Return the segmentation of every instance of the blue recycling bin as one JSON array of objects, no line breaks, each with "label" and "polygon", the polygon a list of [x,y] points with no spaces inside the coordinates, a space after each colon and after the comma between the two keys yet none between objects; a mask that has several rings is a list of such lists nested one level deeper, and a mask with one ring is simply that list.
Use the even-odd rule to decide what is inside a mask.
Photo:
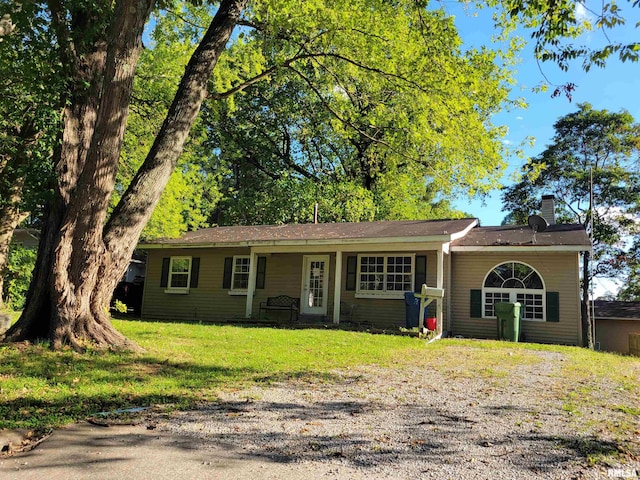
[{"label": "blue recycling bin", "polygon": [[419,326],[420,299],[415,296],[414,292],[404,292],[405,304],[405,316],[406,328],[414,328]]}]

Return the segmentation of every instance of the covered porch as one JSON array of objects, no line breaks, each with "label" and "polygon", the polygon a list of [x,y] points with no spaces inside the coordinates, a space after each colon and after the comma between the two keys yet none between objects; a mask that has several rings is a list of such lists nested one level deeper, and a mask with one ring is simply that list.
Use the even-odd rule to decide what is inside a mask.
[{"label": "covered porch", "polygon": [[[354,322],[383,326],[404,325],[405,312],[404,291],[420,292],[423,283],[447,291],[447,266],[449,262],[449,242],[400,242],[396,243],[362,242],[340,245],[282,245],[272,244],[251,246],[245,308],[246,319],[255,318],[261,311],[261,305],[277,296],[284,295],[299,298],[298,313],[303,320],[316,319],[338,325],[347,318]],[[444,300],[435,301],[433,310],[437,319],[438,333],[442,332],[445,315]],[[265,288],[256,289],[256,281],[259,276],[264,276]],[[260,263],[259,258],[267,259]]]}]

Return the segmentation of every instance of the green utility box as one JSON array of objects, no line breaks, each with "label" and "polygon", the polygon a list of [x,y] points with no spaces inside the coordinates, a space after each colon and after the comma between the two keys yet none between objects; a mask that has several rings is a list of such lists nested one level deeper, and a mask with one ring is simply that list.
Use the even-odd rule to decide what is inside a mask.
[{"label": "green utility box", "polygon": [[498,321],[498,340],[507,340],[517,342],[519,337],[520,323],[520,314],[521,304],[517,302],[513,303],[509,302],[499,302],[494,304],[494,308]]}]

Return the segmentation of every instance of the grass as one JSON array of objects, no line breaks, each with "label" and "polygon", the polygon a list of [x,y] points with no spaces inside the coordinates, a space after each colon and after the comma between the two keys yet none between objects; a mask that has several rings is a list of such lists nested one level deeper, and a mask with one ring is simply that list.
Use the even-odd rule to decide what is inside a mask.
[{"label": "grass", "polygon": [[390,365],[405,358],[418,358],[425,347],[424,343],[410,338],[384,335],[374,336],[363,333],[322,330],[285,330],[184,324],[174,323],[170,324],[129,321],[114,321],[115,327],[147,349],[145,354],[92,352],[82,355],[71,351],[53,352],[45,345],[0,345],[0,429],[22,428],[40,430],[56,427],[102,412],[140,406],[167,405],[173,408],[188,408],[200,402],[214,400],[218,391],[223,388],[238,388],[253,382],[269,382],[291,377],[314,378],[330,382],[332,369],[371,364]]},{"label": "grass", "polygon": [[[596,352],[574,347],[447,339],[430,344],[412,337],[372,334],[334,330],[289,330],[115,320],[115,327],[146,349],[144,354],[90,352],[82,355],[71,351],[52,352],[47,345],[0,345],[0,429],[26,429],[42,431],[105,412],[128,408],[153,406],[170,409],[186,409],[204,401],[214,401],[221,390],[290,379],[311,379],[322,382],[332,382],[335,369],[356,368],[372,364],[397,368],[416,364],[427,373],[433,369],[449,378],[482,377],[497,385],[508,384],[512,367],[524,364],[534,366],[543,361],[537,352],[553,352],[560,355],[556,396],[564,403],[563,409],[576,422],[576,430],[598,427],[604,435],[640,456],[640,359]],[[597,461],[609,454],[592,442],[583,449]],[[593,415],[605,413],[603,420]]]}]

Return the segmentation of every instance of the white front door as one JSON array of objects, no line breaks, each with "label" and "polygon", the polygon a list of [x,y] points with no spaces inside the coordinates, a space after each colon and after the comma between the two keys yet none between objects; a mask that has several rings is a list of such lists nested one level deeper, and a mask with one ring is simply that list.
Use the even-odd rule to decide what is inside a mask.
[{"label": "white front door", "polygon": [[303,257],[303,281],[301,299],[301,312],[304,314],[311,314],[326,315],[327,311],[327,300],[329,276],[329,255],[310,255]]}]

